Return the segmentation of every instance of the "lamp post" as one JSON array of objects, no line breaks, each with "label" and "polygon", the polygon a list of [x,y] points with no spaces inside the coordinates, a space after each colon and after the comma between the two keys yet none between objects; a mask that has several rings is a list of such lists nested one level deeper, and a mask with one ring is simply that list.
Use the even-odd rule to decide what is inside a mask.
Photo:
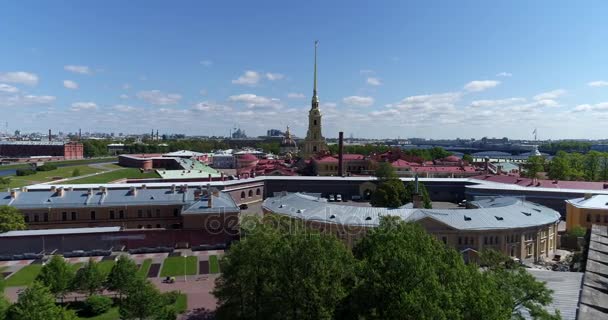
[{"label": "lamp post", "polygon": [[187,272],[186,267],[187,257],[189,256],[185,255],[184,256],[184,279],[186,283],[187,281]]}]

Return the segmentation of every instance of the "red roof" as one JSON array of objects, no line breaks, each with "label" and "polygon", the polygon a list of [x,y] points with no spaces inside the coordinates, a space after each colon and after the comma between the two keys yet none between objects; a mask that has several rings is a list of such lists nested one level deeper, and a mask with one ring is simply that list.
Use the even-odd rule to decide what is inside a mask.
[{"label": "red roof", "polygon": [[329,163],[338,162],[338,159],[332,156],[323,156],[319,158],[315,158],[314,161],[322,163]]},{"label": "red roof", "polygon": [[[525,187],[551,188],[574,189],[603,190],[608,189],[608,183],[602,182],[573,181],[555,180],[537,179],[535,184],[532,179],[515,176],[503,175],[481,175],[472,177],[474,179],[495,182],[509,184],[514,184]],[[607,188],[604,187],[606,183]]]},{"label": "red roof", "polygon": [[407,167],[418,166],[420,165],[416,163],[412,163],[401,159],[399,159],[392,162],[391,163],[392,166],[395,167]]},{"label": "red roof", "polygon": [[251,161],[258,160],[258,158],[251,154],[247,153],[239,157],[238,160],[245,161]]},{"label": "red roof", "polygon": [[441,161],[450,162],[459,162],[461,159],[456,156],[452,155],[449,156],[442,159],[441,160]]},{"label": "red roof", "polygon": [[365,159],[365,156],[360,154],[343,154],[343,159],[346,160],[361,160]]},{"label": "red roof", "polygon": [[475,168],[471,166],[466,166],[462,167],[458,166],[419,166],[417,167],[412,167],[413,171],[418,172],[437,172],[456,173],[471,172],[475,172]]}]

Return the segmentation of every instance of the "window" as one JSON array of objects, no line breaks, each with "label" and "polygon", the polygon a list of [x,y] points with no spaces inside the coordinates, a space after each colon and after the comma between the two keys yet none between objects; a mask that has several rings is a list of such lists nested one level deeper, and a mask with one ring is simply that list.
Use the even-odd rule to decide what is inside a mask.
[{"label": "window", "polygon": [[71,212],[71,220],[76,220],[77,218],[77,213],[75,212]]},{"label": "window", "polygon": [[178,208],[174,208],[173,213],[174,217],[178,217],[179,216],[179,212]]},{"label": "window", "polygon": [[241,199],[245,199],[246,196],[244,191],[242,191],[240,197]]},{"label": "window", "polygon": [[125,218],[124,214],[124,210],[120,210],[119,213],[119,217],[120,219],[124,219]]},{"label": "window", "polygon": [[160,217],[161,215],[161,210],[160,209],[156,209],[156,217]]},{"label": "window", "polygon": [[34,222],[39,222],[39,218],[38,214],[35,214],[34,217]]},{"label": "window", "polygon": [[484,236],[484,245],[487,245],[488,244],[488,240],[487,236]]},{"label": "window", "polygon": [[468,237],[464,237],[464,244],[467,245],[468,245]]},{"label": "window", "polygon": [[142,218],[143,216],[143,211],[142,209],[138,209],[137,214],[138,212],[138,218]]},{"label": "window", "polygon": [[600,215],[598,214],[596,214],[595,219],[596,217],[595,222],[598,223],[600,222]]},{"label": "window", "polygon": [[248,195],[248,197],[252,197],[253,195],[253,191],[251,190],[249,190]]},{"label": "window", "polygon": [[460,237],[458,237],[458,244],[461,245],[462,243],[462,238]]},{"label": "window", "polygon": [[499,244],[499,238],[497,235],[495,238],[495,244]]},{"label": "window", "polygon": [[114,210],[110,210],[109,213],[109,218],[111,219],[115,219],[115,212]]},{"label": "window", "polygon": [[256,190],[256,196],[258,196],[262,193],[261,192],[259,188],[257,189]]},{"label": "window", "polygon": [[442,242],[445,244],[447,244],[447,237],[446,236],[442,236]]},{"label": "window", "polygon": [[67,219],[67,212],[62,212],[62,221],[66,221]]},{"label": "window", "polygon": [[152,227],[151,223],[150,225],[149,223],[146,227],[146,228],[151,229]]},{"label": "window", "polygon": [[27,223],[29,223],[30,220],[29,215],[25,215],[24,217],[24,221]]},{"label": "window", "polygon": [[586,219],[587,222],[591,222],[591,214],[588,213]]},{"label": "window", "polygon": [[48,222],[49,218],[49,214],[48,213],[44,213],[43,217],[43,221],[46,222]]},{"label": "window", "polygon": [[313,123],[316,127],[317,123],[317,120],[313,120]]},{"label": "window", "polygon": [[91,211],[90,214],[90,219],[92,220],[96,220],[96,213],[95,211]]},{"label": "window", "polygon": [[608,223],[608,215],[604,215],[604,223]]},{"label": "window", "polygon": [[150,218],[152,217],[152,210],[151,209],[147,209],[147,213],[146,211],[147,215],[147,217]]},{"label": "window", "polygon": [[158,224],[157,223],[156,228],[161,228],[161,226],[162,225]]},{"label": "window", "polygon": [[136,228],[141,229],[144,227],[142,225],[137,225],[139,226]]}]

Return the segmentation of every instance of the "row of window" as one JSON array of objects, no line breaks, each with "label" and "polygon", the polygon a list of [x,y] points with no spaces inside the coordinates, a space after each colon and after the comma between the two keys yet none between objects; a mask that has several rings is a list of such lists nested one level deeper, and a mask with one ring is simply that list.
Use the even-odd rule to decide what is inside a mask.
[{"label": "row of window", "polygon": [[[246,194],[245,191],[242,191],[240,197],[240,199],[244,199],[246,198]],[[250,197],[253,197],[253,191],[251,190],[249,190],[247,194],[249,198]],[[260,196],[261,194],[261,190],[258,188],[255,193],[256,196]]]},{"label": "row of window", "polygon": [[491,245],[498,244],[500,243],[499,238],[498,236],[493,236],[495,237],[489,236],[484,236],[484,245]]},{"label": "row of window", "polygon": [[[601,221],[601,217],[602,215],[598,214],[595,214],[595,221],[596,223],[600,223]],[[590,213],[588,213],[586,219],[587,222],[592,222],[592,214]],[[608,223],[608,215],[603,215],[603,223]]]},{"label": "row of window", "polygon": [[[109,219],[113,220],[116,219],[126,219],[125,210],[118,210],[118,213],[114,210],[109,210]],[[61,215],[61,221],[67,221],[69,220],[73,221],[78,219],[78,212],[72,212],[69,214],[65,210]],[[26,223],[33,222],[40,222],[40,214],[25,214],[24,219]],[[96,220],[97,216],[95,211],[90,211],[89,216],[90,220]],[[42,222],[49,222],[49,213],[43,213],[42,218]],[[144,218],[144,213],[143,209],[138,209],[137,214],[137,218]],[[146,209],[146,218],[153,218],[152,209]],[[174,208],[173,213],[174,218],[179,216],[179,208]],[[155,213],[155,217],[161,217],[161,210],[156,208]]]}]

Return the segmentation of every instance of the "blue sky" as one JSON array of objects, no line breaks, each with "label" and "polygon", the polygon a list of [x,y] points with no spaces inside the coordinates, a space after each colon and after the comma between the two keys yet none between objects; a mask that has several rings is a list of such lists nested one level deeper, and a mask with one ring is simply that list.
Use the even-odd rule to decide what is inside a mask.
[{"label": "blue sky", "polygon": [[319,91],[325,136],[334,137],[340,130],[358,137],[415,137],[442,138],[496,137],[529,138],[537,126],[540,138],[605,138],[608,127],[600,125],[608,118],[608,29],[605,22],[608,3],[601,1],[576,2],[566,1],[250,1],[15,1],[2,4],[0,21],[0,122],[8,121],[10,130],[45,131],[48,127],[58,131],[148,132],[156,127],[160,132],[226,136],[235,124],[251,135],[264,134],[267,129],[291,126],[297,135],[304,136],[312,88],[313,41],[319,39]]}]

